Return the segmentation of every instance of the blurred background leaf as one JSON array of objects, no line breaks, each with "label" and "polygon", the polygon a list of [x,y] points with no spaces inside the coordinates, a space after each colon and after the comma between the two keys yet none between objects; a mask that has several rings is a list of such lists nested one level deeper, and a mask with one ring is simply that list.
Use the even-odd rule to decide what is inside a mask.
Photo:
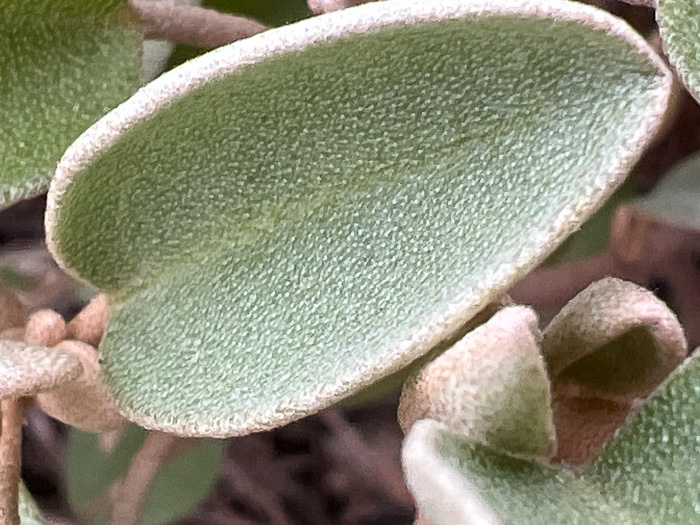
[{"label": "blurred background leaf", "polygon": [[[66,481],[69,500],[72,508],[82,519],[81,523],[99,524],[106,523],[109,509],[109,501],[106,496],[110,486],[127,472],[132,458],[142,445],[146,433],[144,429],[131,425],[111,453],[104,451],[97,435],[71,429],[68,442]],[[205,497],[212,487],[218,473],[225,442],[220,440],[198,440],[194,446],[188,449],[171,462],[162,466],[150,487],[143,513],[142,525],[154,525],[168,523],[188,513]]]}]

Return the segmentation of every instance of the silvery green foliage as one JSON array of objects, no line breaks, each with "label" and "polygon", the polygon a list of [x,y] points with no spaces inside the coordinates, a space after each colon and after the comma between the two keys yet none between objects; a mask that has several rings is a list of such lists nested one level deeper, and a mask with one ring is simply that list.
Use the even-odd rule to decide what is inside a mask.
[{"label": "silvery green foliage", "polygon": [[207,54],[163,75],[88,130],[64,155],[52,185],[47,216],[47,240],[60,265],[109,295],[114,312],[101,347],[106,378],[124,415],[143,426],[188,435],[228,436],[269,428],[314,412],[401,368],[457,333],[472,316],[540,261],[600,205],[617,186],[652,137],[666,110],[671,78],[663,63],[625,23],[597,9],[570,2],[442,0],[428,3],[393,1],[372,3],[272,30]]},{"label": "silvery green foliage", "polygon": [[700,100],[700,2],[696,0],[659,0],[657,8],[657,19],[664,48],[682,80],[696,99]]},{"label": "silvery green foliage", "polygon": [[126,0],[4,0],[0,5],[0,79],[0,109],[2,116],[0,127],[0,208],[46,189],[57,163],[65,149],[91,124],[133,93],[138,84],[140,34],[129,12]]},{"label": "silvery green foliage", "polygon": [[538,523],[617,523],[621,524],[694,523],[700,519],[696,486],[700,480],[700,463],[697,447],[697,437],[700,433],[700,406],[696,401],[700,388],[700,359],[696,356],[681,366],[647,402],[639,413],[624,426],[582,476],[562,467],[516,457],[470,441],[449,432],[436,420],[424,419],[414,425],[405,443],[403,456],[409,484],[427,521],[432,524]]}]

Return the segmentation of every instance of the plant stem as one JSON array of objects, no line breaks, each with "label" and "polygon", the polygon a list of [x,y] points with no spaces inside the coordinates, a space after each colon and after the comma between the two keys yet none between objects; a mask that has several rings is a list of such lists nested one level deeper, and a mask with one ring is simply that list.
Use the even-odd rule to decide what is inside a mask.
[{"label": "plant stem", "polygon": [[21,398],[13,398],[2,401],[0,405],[2,418],[0,440],[0,523],[7,525],[20,525],[19,511],[18,492],[20,480],[21,454],[21,429],[24,411],[25,400]]},{"label": "plant stem", "polygon": [[212,49],[256,34],[267,30],[266,26],[250,18],[222,13],[217,11],[196,6],[178,5],[163,1],[135,0],[130,0],[130,5],[140,17],[144,25],[145,37],[149,39],[168,40],[177,43],[190,45],[204,49]]},{"label": "plant stem", "polygon": [[145,500],[150,485],[161,466],[167,461],[173,458],[174,453],[183,440],[177,436],[158,432],[149,432],[141,448],[133,458],[127,473],[119,483],[115,495],[110,524],[115,525],[137,525]]}]

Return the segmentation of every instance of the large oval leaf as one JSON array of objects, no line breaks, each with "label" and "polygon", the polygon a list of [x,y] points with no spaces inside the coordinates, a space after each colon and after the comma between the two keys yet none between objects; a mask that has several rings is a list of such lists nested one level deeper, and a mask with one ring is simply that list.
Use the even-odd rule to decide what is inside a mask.
[{"label": "large oval leaf", "polygon": [[64,151],[76,137],[99,118],[133,93],[138,84],[140,35],[129,13],[126,0],[55,0],[51,2],[40,0],[4,0],[0,5],[0,79],[0,138],[0,207],[43,190],[47,187],[54,169]]},{"label": "large oval leaf", "polygon": [[658,0],[657,15],[660,34],[663,40],[664,48],[683,81],[693,95],[700,101],[700,2],[696,0]]},{"label": "large oval leaf", "polygon": [[400,368],[456,332],[473,315],[543,258],[612,192],[646,144],[665,111],[671,78],[660,61],[623,22],[593,8],[561,1],[493,3],[445,0],[427,3],[380,1],[267,32],[210,53],[162,76],[85,133],[64,156],[52,186],[47,217],[48,241],[60,264],[110,295],[115,312],[102,344],[106,376],[125,415],[143,426],[193,435],[233,435],[274,426],[308,414]]}]

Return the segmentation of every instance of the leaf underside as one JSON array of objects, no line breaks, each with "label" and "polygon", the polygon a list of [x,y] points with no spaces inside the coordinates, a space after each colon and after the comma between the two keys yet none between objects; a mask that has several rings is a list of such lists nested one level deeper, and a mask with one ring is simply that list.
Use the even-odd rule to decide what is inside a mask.
[{"label": "leaf underside", "polygon": [[51,2],[40,0],[4,1],[0,7],[0,111],[0,207],[45,190],[62,153],[86,128],[132,93],[138,84],[140,36],[129,17],[125,0],[59,0]]},{"label": "leaf underside", "polygon": [[657,15],[660,34],[665,50],[686,86],[696,99],[700,100],[700,3],[696,0],[658,0]]},{"label": "leaf underside", "polygon": [[[445,338],[559,243],[621,181],[621,174],[638,155],[665,104],[668,79],[639,47],[590,24],[538,15],[526,17],[470,11],[470,2],[439,2],[429,5],[380,2],[281,28],[216,51],[163,76],[122,111],[140,111],[188,75],[248,62],[147,113],[126,132],[118,132],[119,114],[77,144],[52,193],[55,215],[48,218],[48,243],[64,266],[112,296],[115,311],[101,347],[107,379],[124,414],[143,426],[193,435],[231,435],[270,427],[308,414],[407,364]],[[361,32],[361,20],[381,20],[396,11],[407,20]],[[592,8],[551,2],[573,19],[590,16]],[[86,163],[80,148],[103,139],[111,143]],[[416,12],[443,16],[452,9],[452,20],[410,21]],[[323,25],[347,33],[341,38],[329,37]],[[263,52],[284,42],[286,52]],[[293,43],[311,40],[301,52]]]},{"label": "leaf underside", "polygon": [[[443,432],[438,424],[430,420],[423,420],[415,426],[408,438],[404,458],[409,473],[417,470],[415,450],[425,446],[437,461],[436,467],[425,476],[408,478],[421,508],[433,525],[444,524],[456,505],[466,515],[485,509],[503,523],[696,523],[700,518],[697,489],[700,478],[700,460],[696,438],[700,433],[700,407],[696,401],[700,390],[700,360],[696,355],[679,368],[631,421],[622,429],[582,477],[566,469],[513,458]],[[457,474],[463,488],[462,501],[446,501],[435,506],[436,499],[427,499],[422,494],[439,492],[447,476]]]}]

